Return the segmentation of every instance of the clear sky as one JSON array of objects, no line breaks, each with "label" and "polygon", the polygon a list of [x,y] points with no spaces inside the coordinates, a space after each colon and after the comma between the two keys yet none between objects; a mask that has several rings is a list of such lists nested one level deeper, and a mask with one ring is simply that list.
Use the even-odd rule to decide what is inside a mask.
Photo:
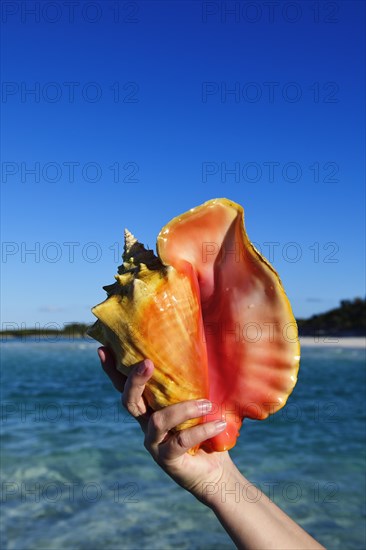
[{"label": "clear sky", "polygon": [[104,299],[103,285],[111,283],[119,261],[124,226],[152,248],[161,227],[173,217],[214,197],[228,197],[244,206],[249,237],[278,270],[297,317],[305,316],[337,306],[340,299],[364,295],[364,239],[365,65],[364,61],[365,7],[364,1],[330,2],[239,2],[161,1],[121,2],[108,1],[3,2],[2,106],[2,322],[28,326],[93,321],[90,307]]}]

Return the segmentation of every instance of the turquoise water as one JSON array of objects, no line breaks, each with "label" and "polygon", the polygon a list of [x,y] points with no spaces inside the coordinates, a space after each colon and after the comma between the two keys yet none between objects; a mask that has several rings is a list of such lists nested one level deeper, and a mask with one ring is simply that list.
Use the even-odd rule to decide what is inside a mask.
[{"label": "turquoise water", "polygon": [[[144,449],[139,427],[121,408],[118,396],[101,370],[95,351],[97,345],[82,341],[46,343],[12,341],[1,345],[2,371],[2,503],[1,548],[6,549],[138,549],[184,549],[235,548],[211,512],[178,487],[158,468]],[[365,404],[365,351],[360,349],[319,348],[315,347],[303,348],[299,381],[285,409],[264,422],[245,421],[238,444],[230,453],[244,475],[264,491],[306,529],[329,549],[359,549],[365,547],[365,493],[364,480]]]}]

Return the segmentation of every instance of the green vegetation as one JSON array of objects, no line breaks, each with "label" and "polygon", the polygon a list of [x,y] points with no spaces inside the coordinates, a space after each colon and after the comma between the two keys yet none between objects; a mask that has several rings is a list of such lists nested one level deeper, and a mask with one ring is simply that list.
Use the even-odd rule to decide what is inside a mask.
[{"label": "green vegetation", "polygon": [[339,307],[321,314],[314,315],[308,319],[298,319],[297,321],[300,335],[321,335],[344,336],[362,336],[366,335],[366,300],[361,298],[356,298],[353,300],[342,300]]},{"label": "green vegetation", "polygon": [[22,338],[33,337],[36,339],[46,339],[50,341],[53,339],[64,338],[71,340],[75,338],[82,338],[87,337],[86,332],[90,325],[82,323],[71,323],[66,325],[62,328],[50,328],[50,325],[56,326],[56,323],[49,323],[43,326],[28,329],[24,328],[18,329],[14,328],[0,331],[0,336],[3,341],[10,337]]}]

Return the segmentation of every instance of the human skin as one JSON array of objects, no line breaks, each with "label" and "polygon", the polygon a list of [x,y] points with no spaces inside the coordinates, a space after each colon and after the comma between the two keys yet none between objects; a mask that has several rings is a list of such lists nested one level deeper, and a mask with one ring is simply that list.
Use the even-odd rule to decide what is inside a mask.
[{"label": "human skin", "polygon": [[[211,410],[212,404],[207,400],[193,400],[172,405],[155,412],[148,407],[143,397],[144,387],[153,374],[154,366],[149,358],[135,365],[127,378],[116,369],[114,356],[108,348],[102,346],[98,351],[103,368],[118,391],[123,393],[122,404],[139,423],[145,435],[145,447],[160,467],[176,482],[213,511],[238,548],[258,550],[303,550],[324,548],[279,508],[270,499],[243,476],[232,461],[228,452],[214,452],[208,453],[201,449],[194,455],[188,453],[189,449],[216,435],[225,429],[225,421],[204,422],[180,431],[173,431],[176,426],[193,419],[203,417]],[[245,487],[245,491],[239,490]]]}]

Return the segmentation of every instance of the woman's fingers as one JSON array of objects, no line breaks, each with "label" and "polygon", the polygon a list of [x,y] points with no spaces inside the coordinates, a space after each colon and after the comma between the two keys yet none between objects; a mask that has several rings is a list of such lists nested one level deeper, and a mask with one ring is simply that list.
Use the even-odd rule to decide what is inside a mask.
[{"label": "woman's fingers", "polygon": [[173,460],[178,458],[183,455],[189,450],[210,438],[222,432],[226,427],[226,422],[218,420],[217,421],[204,423],[191,428],[182,430],[174,434],[171,438],[161,445],[160,454],[161,457],[166,460]]},{"label": "woman's fingers", "polygon": [[202,399],[203,400],[188,401],[172,405],[153,413],[150,417],[145,438],[145,446],[154,456],[160,460],[174,460],[185,454],[188,450],[198,445],[204,441],[222,432],[226,427],[226,422],[222,421],[216,421],[204,423],[172,433],[171,430],[178,425],[187,424],[193,419],[203,417],[211,411],[212,407],[212,403],[208,400]]},{"label": "woman's fingers", "polygon": [[201,400],[196,400],[188,401],[168,406],[152,414],[149,420],[148,429],[145,440],[145,445],[147,448],[151,446],[158,445],[165,439],[169,431],[181,424],[186,423],[188,424],[190,420],[201,417],[209,413],[212,408],[212,405],[210,401],[203,399]]},{"label": "woman's fingers", "polygon": [[98,353],[103,369],[110,379],[117,390],[122,393],[124,390],[126,379],[124,375],[117,370],[115,358],[113,354],[109,348],[105,347],[98,348]]},{"label": "woman's fingers", "polygon": [[183,429],[175,433],[170,432],[177,426],[184,424],[188,426],[191,420],[207,415],[212,410],[212,403],[205,399],[188,401],[169,406],[147,416],[148,409],[143,397],[146,384],[153,374],[154,366],[151,360],[146,359],[131,368],[131,372],[127,378],[116,369],[115,359],[111,350],[105,347],[99,347],[98,353],[104,370],[111,380],[117,390],[122,393],[122,403],[129,413],[138,420],[146,434],[145,441],[146,448],[153,451],[155,456],[168,460],[172,460],[178,458],[192,448],[223,431],[226,426],[226,422],[218,421],[203,423],[190,428]]},{"label": "woman's fingers", "polygon": [[131,415],[139,421],[144,429],[147,425],[148,420],[145,416],[148,409],[142,396],[146,383],[152,375],[154,368],[152,361],[147,359],[138,363],[131,368],[131,372],[128,377],[125,376],[117,370],[114,356],[110,349],[103,346],[98,349],[98,353],[103,369],[109,377],[117,390],[122,393],[122,403]]},{"label": "woman's fingers", "polygon": [[124,406],[129,412],[133,416],[138,420],[144,429],[145,429],[148,420],[145,416],[147,412],[147,406],[142,396],[147,382],[151,378],[154,368],[152,361],[146,358],[145,360],[135,365],[132,369],[126,381],[122,398],[122,402]]}]

